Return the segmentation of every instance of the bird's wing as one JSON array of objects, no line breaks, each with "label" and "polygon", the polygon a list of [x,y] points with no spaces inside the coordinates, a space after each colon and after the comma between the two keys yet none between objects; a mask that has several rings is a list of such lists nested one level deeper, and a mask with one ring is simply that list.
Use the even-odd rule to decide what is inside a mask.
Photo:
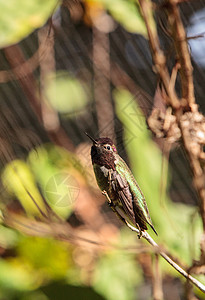
[{"label": "bird's wing", "polygon": [[118,194],[123,207],[125,211],[130,219],[134,224],[135,224],[139,218],[145,229],[146,229],[146,222],[150,225],[156,234],[157,234],[154,228],[151,220],[146,202],[143,194],[133,175],[132,174],[127,165],[120,157],[116,166],[116,173],[114,182],[119,189]]},{"label": "bird's wing", "polygon": [[115,170],[112,174],[112,180],[111,178],[112,184],[112,186],[114,190],[118,195],[120,202],[125,212],[128,217],[132,222],[134,225],[136,222],[135,217],[135,213],[133,207],[133,199],[128,183],[126,179],[121,177]]}]

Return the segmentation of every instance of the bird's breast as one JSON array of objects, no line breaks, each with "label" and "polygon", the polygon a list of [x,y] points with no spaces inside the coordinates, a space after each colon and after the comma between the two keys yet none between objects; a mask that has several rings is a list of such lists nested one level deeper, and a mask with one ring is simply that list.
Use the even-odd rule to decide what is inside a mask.
[{"label": "bird's breast", "polygon": [[109,169],[106,168],[106,167],[95,164],[94,163],[93,167],[97,183],[101,190],[105,190],[108,191],[109,185]]}]

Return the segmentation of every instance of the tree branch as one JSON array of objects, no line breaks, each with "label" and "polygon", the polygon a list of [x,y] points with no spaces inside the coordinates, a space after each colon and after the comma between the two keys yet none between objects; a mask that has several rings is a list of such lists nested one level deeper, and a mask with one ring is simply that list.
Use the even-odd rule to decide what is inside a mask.
[{"label": "tree branch", "polygon": [[[189,274],[181,267],[174,261],[163,251],[161,250],[159,246],[150,236],[146,231],[143,231],[142,233],[142,237],[147,240],[148,243],[151,244],[160,255],[161,256],[178,272],[184,277],[191,282],[198,288],[203,292],[205,293],[205,286],[195,278],[193,277]],[[130,225],[129,228],[136,232],[138,234],[139,234],[139,230],[134,227]]]},{"label": "tree branch", "polygon": [[168,20],[172,34],[173,40],[178,58],[178,60],[181,66],[179,70],[181,78],[182,94],[182,98],[189,102],[186,104],[190,106],[195,102],[194,89],[193,78],[192,73],[193,75],[193,69],[189,52],[186,33],[182,22],[177,2],[174,0],[168,0],[167,10],[168,12]]},{"label": "tree branch", "polygon": [[147,240],[147,242],[153,246],[155,250],[155,253],[159,253],[159,255],[163,257],[173,268],[188,280],[189,280],[197,287],[203,292],[205,293],[205,286],[200,282],[189,274],[172,259],[163,251],[161,250],[159,246],[150,236],[147,232],[148,231],[142,231],[138,229],[133,226],[120,215],[113,204],[106,191],[103,191],[102,194],[106,196],[108,204],[112,209],[113,211],[124,224],[133,231],[137,233],[138,237],[138,238],[142,237]]},{"label": "tree branch", "polygon": [[160,44],[154,19],[153,17],[152,6],[152,2],[149,0],[139,0],[142,15],[144,19],[147,29],[150,46],[152,53],[153,60],[154,62],[156,71],[159,75],[162,81],[162,83],[167,94],[169,99],[169,103],[172,107],[176,109],[179,108],[180,104],[179,100],[176,94],[175,90],[171,84],[170,86],[170,77],[167,66],[166,65],[166,59],[164,54],[160,47]]}]

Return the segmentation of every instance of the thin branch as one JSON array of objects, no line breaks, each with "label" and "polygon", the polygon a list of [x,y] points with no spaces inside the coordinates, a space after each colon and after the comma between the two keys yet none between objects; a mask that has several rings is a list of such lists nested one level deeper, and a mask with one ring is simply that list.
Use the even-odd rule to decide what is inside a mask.
[{"label": "thin branch", "polygon": [[127,253],[136,253],[134,254],[143,253],[150,253],[152,252],[149,246],[145,246],[141,245],[139,246],[133,245],[123,246],[115,244],[111,244],[100,239],[98,235],[96,235],[96,239],[92,238],[86,238],[85,230],[74,228],[68,223],[64,221],[60,222],[51,222],[39,221],[11,212],[3,213],[3,220],[4,224],[21,232],[30,236],[38,236],[46,238],[53,237],[57,239],[62,241],[66,241],[75,245],[79,245],[86,244],[86,248],[91,245],[95,245],[96,247],[101,248],[106,250],[108,249],[112,249],[120,251],[124,251]]},{"label": "thin branch", "polygon": [[182,91],[182,97],[188,102],[187,104],[191,107],[192,104],[195,103],[194,89],[193,78],[193,69],[189,52],[186,33],[182,22],[179,10],[179,8],[175,0],[168,0],[168,4],[167,8],[168,14],[168,22],[169,22],[176,51],[177,57],[178,55],[178,60],[181,66],[180,71]]},{"label": "thin branch", "polygon": [[[150,236],[146,231],[143,231],[142,233],[142,237],[147,240],[148,243],[151,244],[160,255],[161,256],[178,272],[184,277],[191,282],[198,288],[203,292],[205,293],[205,286],[200,282],[189,274],[181,267],[174,261],[163,251],[161,250],[159,246]],[[129,228],[134,231],[139,235],[139,230],[130,225]]]},{"label": "thin branch", "polygon": [[113,141],[117,140],[115,137],[114,124],[114,113],[112,104],[111,100],[110,89],[110,55],[109,57],[110,50],[110,46],[109,37],[108,33],[101,30],[94,25],[93,26],[93,54],[92,61],[93,59],[94,82],[94,92],[98,125],[100,135],[108,136],[107,135],[111,136]]},{"label": "thin branch", "polygon": [[160,47],[160,44],[154,19],[153,17],[152,6],[152,2],[149,0],[139,0],[142,15],[144,19],[147,29],[149,39],[150,47],[152,51],[152,55],[156,70],[160,77],[165,90],[169,98],[169,101],[173,108],[177,109],[180,105],[180,103],[175,91],[171,85],[170,87],[170,77],[168,69],[166,65],[166,59],[164,54]]},{"label": "thin branch", "polygon": [[153,277],[153,299],[156,300],[160,300],[164,299],[162,285],[162,281],[160,269],[159,262],[159,255],[157,252],[154,257],[154,269],[155,271]]},{"label": "thin branch", "polygon": [[[25,63],[26,59],[19,45],[14,45],[8,47],[4,49],[4,52],[10,65],[13,69],[14,75],[19,81],[19,84],[25,94],[28,101],[30,105],[38,119],[41,124],[44,125],[43,122],[41,104],[41,100],[36,92],[37,88],[36,81],[32,72],[30,69],[30,65],[24,65],[29,69],[24,69],[24,74],[28,74],[22,77],[19,73],[19,69],[18,66]],[[59,124],[58,128],[51,130],[47,131],[48,136],[55,144],[63,147],[71,151],[75,150],[73,144],[68,137],[64,129]]]},{"label": "thin branch", "polygon": [[188,280],[189,280],[197,287],[203,292],[205,293],[205,286],[200,282],[189,274],[181,267],[171,258],[162,250],[161,250],[159,246],[151,237],[147,232],[148,231],[142,231],[138,229],[133,226],[120,215],[113,204],[106,191],[103,191],[102,194],[106,196],[108,204],[112,209],[113,211],[121,221],[133,231],[137,233],[138,237],[139,238],[143,237],[150,244],[154,247],[155,253],[157,253],[161,256],[178,272]]},{"label": "thin branch", "polygon": [[193,173],[193,178],[194,184],[200,198],[201,202],[201,206],[200,208],[203,225],[204,233],[205,235],[205,191],[204,174],[200,161],[200,160],[194,152],[193,149],[194,144],[192,142],[193,138],[190,135],[190,129],[191,131],[190,124],[186,121],[190,122],[189,121],[190,118],[194,119],[194,115],[190,115],[189,117],[184,115],[184,118],[179,120],[178,124],[181,131],[183,143],[186,151],[188,155],[190,163]]},{"label": "thin branch", "polygon": [[40,44],[38,49],[36,51],[31,57],[21,64],[9,70],[0,70],[0,83],[3,83],[17,79],[19,80],[24,77],[28,76],[28,75],[33,73],[38,67],[40,62],[47,56],[50,46],[52,42],[52,38],[48,35],[45,40]]}]

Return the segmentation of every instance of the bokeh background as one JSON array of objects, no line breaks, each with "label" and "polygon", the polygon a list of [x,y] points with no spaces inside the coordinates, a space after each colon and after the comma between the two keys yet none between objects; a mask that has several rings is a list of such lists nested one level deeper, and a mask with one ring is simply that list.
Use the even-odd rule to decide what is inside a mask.
[{"label": "bokeh background", "polygon": [[[169,149],[165,140],[154,140],[147,124],[147,120],[154,106],[164,109],[158,94],[158,79],[154,71],[145,26],[136,3],[132,1],[64,1],[60,3],[54,0],[34,1],[1,1],[0,34],[0,129],[1,180],[0,271],[0,300],[25,300],[104,299],[111,300],[186,299],[183,278],[165,262],[156,255],[146,242],[137,239],[135,234],[123,226],[109,207],[96,184],[90,160],[90,142],[84,133],[86,131],[95,138],[106,136],[112,138],[120,154],[129,165],[145,195],[152,219],[159,236],[154,236],[149,228],[149,233],[159,244],[173,255],[186,270],[200,255],[200,239],[202,227],[198,211],[199,201],[192,185],[191,172],[182,148],[179,143]],[[190,1],[180,4],[182,18],[187,31],[194,72],[195,95],[201,111],[205,111],[204,93],[205,61],[204,55],[205,47],[204,31],[205,17],[205,1]],[[162,10],[156,8],[160,1],[154,1],[156,20],[161,43],[169,64],[173,66],[173,50],[172,41],[166,31],[166,19]],[[195,297],[205,299],[200,291],[194,289]],[[201,274],[197,279],[205,281]]]}]

